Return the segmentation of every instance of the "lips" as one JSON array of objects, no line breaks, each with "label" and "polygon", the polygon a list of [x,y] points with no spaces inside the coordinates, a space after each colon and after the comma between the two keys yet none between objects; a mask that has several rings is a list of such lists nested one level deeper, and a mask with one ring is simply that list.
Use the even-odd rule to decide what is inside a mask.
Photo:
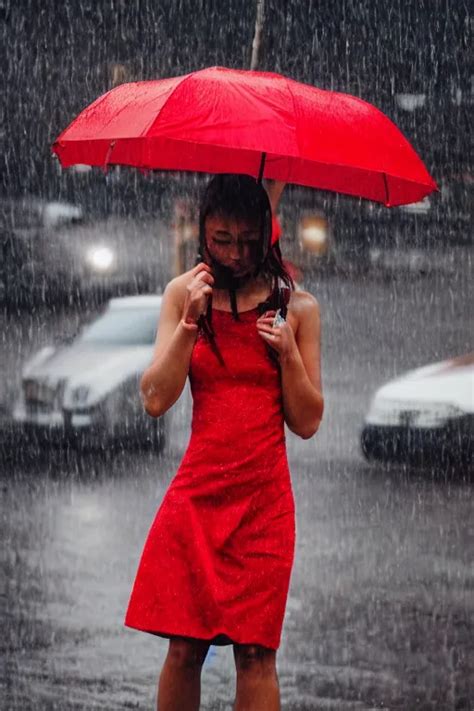
[{"label": "lips", "polygon": [[248,268],[246,265],[242,264],[235,264],[230,267],[231,268],[233,272],[237,273],[242,272],[247,270]]}]

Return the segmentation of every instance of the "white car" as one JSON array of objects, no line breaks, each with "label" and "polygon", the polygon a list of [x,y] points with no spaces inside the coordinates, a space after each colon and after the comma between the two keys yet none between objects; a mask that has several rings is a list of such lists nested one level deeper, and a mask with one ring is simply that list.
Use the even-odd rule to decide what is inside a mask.
[{"label": "white car", "polygon": [[113,440],[125,447],[133,442],[151,445],[157,451],[162,450],[166,436],[166,416],[156,419],[146,414],[140,397],[139,384],[141,375],[151,361],[162,295],[141,295],[109,299],[104,311],[68,345],[44,347],[28,360],[22,372],[22,386],[13,410],[14,427],[26,435],[33,435],[36,440],[49,442],[67,440],[77,444],[104,447]]},{"label": "white car", "polygon": [[466,355],[422,367],[408,372],[382,386],[373,397],[361,435],[361,447],[366,458],[384,461],[408,462],[421,465],[436,462],[441,464],[451,462],[460,464],[465,467],[472,467],[473,458],[474,392],[474,352]]}]

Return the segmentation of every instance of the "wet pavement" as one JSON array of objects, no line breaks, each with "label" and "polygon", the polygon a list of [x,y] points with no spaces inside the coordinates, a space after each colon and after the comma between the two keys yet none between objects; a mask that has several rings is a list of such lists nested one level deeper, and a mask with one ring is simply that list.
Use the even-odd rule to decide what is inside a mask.
[{"label": "wet pavement", "polygon": [[[319,709],[467,710],[474,707],[474,571],[472,565],[474,534],[472,483],[464,472],[408,469],[366,464],[359,450],[359,433],[372,392],[383,382],[406,369],[469,350],[468,263],[454,273],[388,280],[327,277],[306,285],[320,300],[323,319],[323,381],[326,415],[317,436],[304,442],[288,432],[287,441],[297,512],[297,549],[278,664],[283,710],[292,711]],[[190,399],[187,391],[171,413],[171,437],[162,457],[139,451],[76,455],[55,450],[29,453],[3,451],[0,480],[2,499],[0,529],[2,544],[0,603],[1,629],[0,707],[6,711],[154,709],[157,677],[167,649],[167,641],[122,626],[126,605],[145,535],[187,444]],[[75,314],[49,315],[42,310],[35,316],[1,322],[7,338],[0,347],[5,368],[0,388],[2,402],[8,402],[18,380],[18,362],[53,335],[75,327]],[[211,648],[202,675],[202,708],[208,711],[231,710],[235,684],[231,646]]]}]

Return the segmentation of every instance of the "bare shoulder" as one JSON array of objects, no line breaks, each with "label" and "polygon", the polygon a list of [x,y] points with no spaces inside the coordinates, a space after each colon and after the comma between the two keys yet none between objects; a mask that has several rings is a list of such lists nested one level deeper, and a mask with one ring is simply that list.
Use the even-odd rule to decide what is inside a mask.
[{"label": "bare shoulder", "polygon": [[309,318],[315,319],[319,319],[320,312],[319,303],[315,297],[310,293],[299,289],[292,292],[291,293],[290,299],[288,307],[290,313],[293,313],[297,320],[300,322]]},{"label": "bare shoulder", "polygon": [[310,293],[301,289],[291,292],[290,299],[288,306],[288,320],[293,329],[298,342],[302,340],[311,340],[319,337],[320,327],[320,313],[319,304],[316,298]]}]

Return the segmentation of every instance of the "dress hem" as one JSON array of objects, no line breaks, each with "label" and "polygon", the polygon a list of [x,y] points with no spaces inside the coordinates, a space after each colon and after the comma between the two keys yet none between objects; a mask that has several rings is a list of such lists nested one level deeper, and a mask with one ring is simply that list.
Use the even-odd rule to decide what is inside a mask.
[{"label": "dress hem", "polygon": [[132,629],[168,639],[176,637],[191,639],[207,642],[214,646],[227,646],[236,644],[243,645],[257,645],[271,649],[276,651],[279,647],[279,645],[264,643],[260,640],[255,639],[249,640],[236,639],[235,635],[232,636],[223,631],[216,633],[210,637],[203,637],[195,635],[186,634],[177,630],[173,631],[156,630],[133,623],[129,622],[123,622],[124,626]]}]

